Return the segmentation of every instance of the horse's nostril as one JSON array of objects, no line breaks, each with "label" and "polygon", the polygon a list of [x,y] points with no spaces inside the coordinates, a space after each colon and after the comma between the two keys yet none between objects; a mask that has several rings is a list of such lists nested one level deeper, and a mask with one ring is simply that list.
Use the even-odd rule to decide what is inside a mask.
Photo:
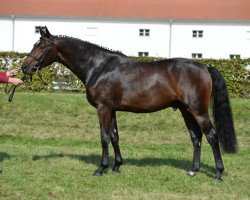
[{"label": "horse's nostril", "polygon": [[29,68],[25,65],[23,66],[22,67],[22,71],[23,73],[27,73],[28,69]]}]

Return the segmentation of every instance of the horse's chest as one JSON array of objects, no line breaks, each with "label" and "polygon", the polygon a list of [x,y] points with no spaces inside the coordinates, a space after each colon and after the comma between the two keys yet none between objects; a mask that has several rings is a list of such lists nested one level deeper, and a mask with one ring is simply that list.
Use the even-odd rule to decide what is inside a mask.
[{"label": "horse's chest", "polygon": [[88,101],[92,106],[96,107],[97,105],[96,98],[91,92],[89,89],[86,89],[86,96]]},{"label": "horse's chest", "polygon": [[108,104],[113,106],[119,104],[121,93],[120,95],[121,91],[118,86],[117,88],[115,85],[106,84],[102,84],[100,85],[96,85],[92,87],[90,87],[87,91],[87,98],[89,102],[93,105],[104,104]]}]

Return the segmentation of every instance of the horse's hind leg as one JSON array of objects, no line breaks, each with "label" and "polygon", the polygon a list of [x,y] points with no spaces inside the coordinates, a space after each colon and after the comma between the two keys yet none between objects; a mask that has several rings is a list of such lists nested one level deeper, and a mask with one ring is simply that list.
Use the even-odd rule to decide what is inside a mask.
[{"label": "horse's hind leg", "polygon": [[202,114],[204,115],[199,115],[195,116],[195,118],[201,129],[204,133],[205,134],[209,144],[211,145],[214,156],[215,161],[216,169],[215,179],[220,180],[221,180],[221,177],[224,170],[224,168],[222,160],[219,146],[218,135],[215,130],[209,118],[208,114]]},{"label": "horse's hind leg", "polygon": [[113,168],[113,172],[120,173],[119,168],[122,164],[123,163],[120,151],[119,144],[119,139],[117,123],[116,118],[116,113],[114,112],[112,112],[111,127],[111,132],[110,130],[111,136],[111,142],[114,149],[115,157],[115,164]]},{"label": "horse's hind leg", "polygon": [[186,125],[189,131],[194,148],[193,163],[192,170],[188,172],[188,175],[193,176],[196,174],[196,173],[200,168],[201,147],[202,136],[202,132],[198,124],[192,114],[189,113],[186,108],[180,108],[180,110],[184,119]]}]

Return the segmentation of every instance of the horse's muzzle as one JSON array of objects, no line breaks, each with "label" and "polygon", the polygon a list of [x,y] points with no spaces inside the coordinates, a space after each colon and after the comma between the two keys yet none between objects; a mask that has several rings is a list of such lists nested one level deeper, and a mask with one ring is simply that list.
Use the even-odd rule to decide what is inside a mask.
[{"label": "horse's muzzle", "polygon": [[35,71],[35,70],[32,69],[34,68],[31,68],[25,65],[24,64],[21,68],[23,73],[29,75],[33,75]]}]

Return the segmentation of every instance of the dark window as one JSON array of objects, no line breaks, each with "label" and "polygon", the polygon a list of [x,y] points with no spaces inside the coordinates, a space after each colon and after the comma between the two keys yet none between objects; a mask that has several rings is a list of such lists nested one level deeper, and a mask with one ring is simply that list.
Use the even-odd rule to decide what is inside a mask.
[{"label": "dark window", "polygon": [[194,31],[193,29],[193,37],[197,37],[197,31]]},{"label": "dark window", "polygon": [[193,38],[202,38],[203,36],[203,30],[193,30],[192,33]]},{"label": "dark window", "polygon": [[198,37],[201,37],[199,38],[203,37],[203,31],[198,31]]},{"label": "dark window", "polygon": [[139,29],[139,36],[150,36],[150,29]]},{"label": "dark window", "polygon": [[147,52],[138,52],[138,56],[141,57],[148,57],[149,53]]},{"label": "dark window", "polygon": [[149,36],[150,34],[150,30],[149,29],[145,29],[145,36]]},{"label": "dark window", "polygon": [[45,30],[45,26],[39,26],[35,26],[35,33],[40,33],[40,28],[39,30],[40,27],[44,30]]},{"label": "dark window", "polygon": [[230,59],[240,59],[241,56],[237,54],[230,54]]},{"label": "dark window", "polygon": [[198,58],[202,58],[202,54],[200,53],[192,53],[192,58],[197,59]]}]

